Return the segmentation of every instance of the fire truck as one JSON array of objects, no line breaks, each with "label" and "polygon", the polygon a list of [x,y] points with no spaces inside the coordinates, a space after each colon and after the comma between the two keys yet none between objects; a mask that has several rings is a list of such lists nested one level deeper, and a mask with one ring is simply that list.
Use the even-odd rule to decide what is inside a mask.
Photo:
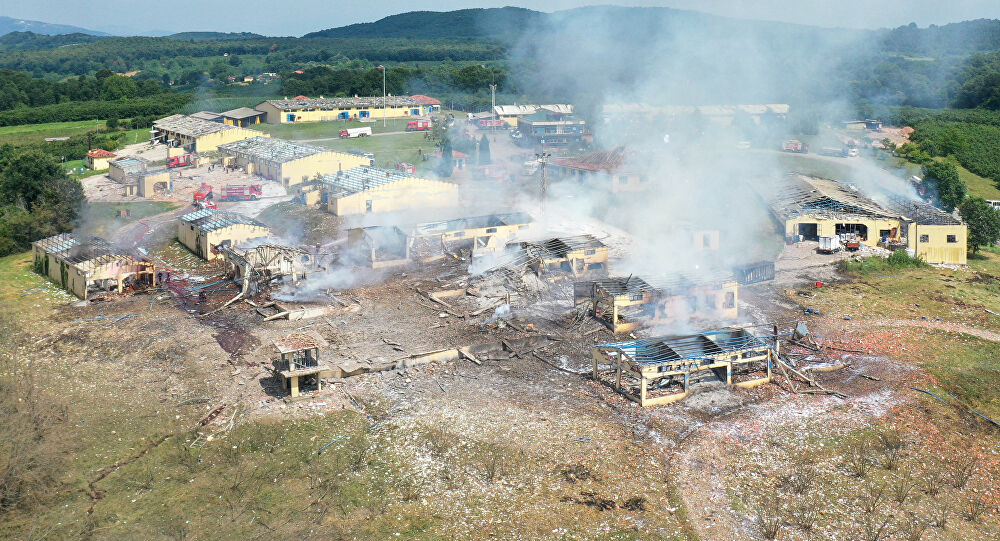
[{"label": "fire truck", "polygon": [[807,144],[797,140],[788,140],[783,142],[782,150],[786,152],[803,153],[808,153],[808,146]]},{"label": "fire truck", "polygon": [[201,187],[193,193],[193,199],[195,202],[199,201],[210,200],[214,197],[212,185],[206,183],[202,183]]},{"label": "fire truck", "polygon": [[187,155],[176,156],[168,158],[166,165],[167,168],[171,168],[182,167],[190,165],[193,163],[192,158],[190,154],[185,154]]},{"label": "fire truck", "polygon": [[407,123],[406,131],[428,131],[432,129],[432,123],[428,120],[414,120]]},{"label": "fire truck", "polygon": [[262,195],[262,188],[260,184],[250,185],[235,185],[231,184],[224,187],[221,201],[236,201],[259,200]]}]

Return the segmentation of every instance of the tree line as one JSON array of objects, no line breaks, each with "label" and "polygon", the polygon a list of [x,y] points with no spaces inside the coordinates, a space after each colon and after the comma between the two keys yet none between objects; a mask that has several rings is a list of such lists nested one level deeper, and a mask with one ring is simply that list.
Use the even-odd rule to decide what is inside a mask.
[{"label": "tree line", "polygon": [[101,69],[93,76],[83,75],[58,82],[32,77],[29,74],[0,68],[0,111],[5,111],[20,107],[33,107],[78,101],[104,100],[109,101],[151,96],[162,93],[166,90],[155,80],[138,80],[118,75],[107,69]]},{"label": "tree line", "polygon": [[0,126],[5,126],[100,119],[119,119],[141,117],[154,117],[158,118],[176,113],[193,99],[193,94],[171,92],[125,100],[111,101],[96,100],[92,101],[68,102],[36,107],[23,107],[0,112]]},{"label": "tree line", "polygon": [[0,148],[0,256],[21,252],[29,249],[32,241],[61,233],[71,231],[85,200],[83,189],[79,181],[68,177],[59,161],[53,156],[36,149],[24,149],[2,144]]}]

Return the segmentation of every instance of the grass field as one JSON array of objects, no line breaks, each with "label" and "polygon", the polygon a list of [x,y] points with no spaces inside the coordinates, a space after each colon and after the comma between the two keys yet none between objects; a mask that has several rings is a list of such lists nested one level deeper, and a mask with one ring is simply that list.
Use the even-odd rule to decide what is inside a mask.
[{"label": "grass field", "polygon": [[324,141],[315,143],[336,151],[359,150],[374,153],[377,166],[393,168],[395,163],[400,161],[412,163],[417,166],[418,170],[426,170],[431,162],[423,162],[419,154],[419,149],[426,153],[432,153],[438,150],[432,141],[425,139],[421,133],[403,133],[364,138]]},{"label": "grass field", "polygon": [[[93,202],[85,206],[76,232],[81,234],[105,237],[109,236],[122,226],[134,221],[178,208],[178,204],[167,202],[143,202],[121,203]],[[131,218],[117,218],[118,209],[127,209],[131,211]]]},{"label": "grass field", "polygon": [[49,137],[61,137],[82,134],[104,126],[104,121],[96,120],[88,120],[84,121],[60,122],[14,126],[8,126],[0,127],[0,143],[21,144],[40,142]]}]

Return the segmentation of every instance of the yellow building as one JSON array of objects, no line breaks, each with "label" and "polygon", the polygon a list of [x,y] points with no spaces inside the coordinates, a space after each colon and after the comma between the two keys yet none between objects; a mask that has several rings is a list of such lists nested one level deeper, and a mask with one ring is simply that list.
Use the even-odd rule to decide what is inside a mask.
[{"label": "yellow building", "polygon": [[268,100],[256,105],[255,109],[265,114],[265,122],[272,124],[342,120],[357,120],[391,118],[416,117],[432,114],[436,106],[410,96],[390,96],[384,97],[320,98],[309,98],[301,96],[292,99]]},{"label": "yellow building", "polygon": [[95,295],[110,292],[122,293],[126,287],[148,287],[157,284],[154,263],[129,255],[99,237],[78,238],[71,234],[66,233],[32,242],[35,271],[51,280],[80,298],[85,300]]},{"label": "yellow building", "polygon": [[616,333],[630,332],[645,326],[685,324],[693,319],[735,320],[738,316],[738,283],[731,274],[717,274],[706,273],[694,277],[676,276],[665,279],[649,281],[633,276],[626,278],[608,278],[574,283],[574,302],[576,306],[587,305],[588,312]]},{"label": "yellow building", "polygon": [[148,164],[143,159],[132,157],[128,157],[115,160],[109,163],[108,177],[114,181],[123,184],[127,183],[131,176],[144,174],[147,170]]},{"label": "yellow building", "polygon": [[226,241],[231,247],[249,240],[267,238],[270,234],[270,230],[266,225],[239,214],[212,209],[203,209],[181,216],[178,225],[178,240],[196,254],[204,259],[210,260],[223,256],[213,249]]},{"label": "yellow building", "polygon": [[207,152],[214,151],[221,145],[254,137],[269,137],[269,135],[261,132],[185,115],[177,114],[157,120],[153,123],[154,133],[152,140],[175,147],[182,147],[189,152]]},{"label": "yellow building", "polygon": [[218,148],[219,154],[225,164],[245,168],[248,174],[254,174],[272,180],[280,181],[286,187],[294,186],[330,174],[369,164],[370,160],[363,156],[347,153],[335,152],[324,148],[275,138],[255,137],[223,145]]},{"label": "yellow building", "polygon": [[783,224],[786,239],[816,240],[824,236],[855,236],[860,242],[872,246],[880,245],[906,247],[911,253],[933,264],[967,264],[967,227],[948,213],[920,201],[893,199],[882,205],[866,197],[858,191],[832,180],[793,174],[765,194],[774,215]]},{"label": "yellow building", "polygon": [[458,186],[452,183],[415,177],[398,171],[365,166],[344,170],[321,179],[324,189],[324,198],[326,209],[337,216],[342,216],[414,210],[438,209],[458,205]]},{"label": "yellow building", "polygon": [[110,162],[116,158],[115,154],[106,150],[98,148],[96,149],[89,150],[86,156],[86,167],[92,170],[96,171],[108,169]]},{"label": "yellow building", "polygon": [[264,116],[263,112],[246,107],[242,107],[221,113],[222,122],[227,125],[242,127],[250,126],[261,123]]}]

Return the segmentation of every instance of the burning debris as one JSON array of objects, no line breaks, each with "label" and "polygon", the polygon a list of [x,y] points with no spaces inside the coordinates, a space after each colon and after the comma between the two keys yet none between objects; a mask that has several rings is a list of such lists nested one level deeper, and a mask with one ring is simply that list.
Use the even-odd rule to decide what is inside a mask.
[{"label": "burning debris", "polygon": [[[728,385],[749,388],[771,381],[773,361],[777,360],[776,337],[758,337],[743,328],[729,328],[687,335],[671,336],[598,345],[593,348],[593,379],[611,386],[618,392],[643,407],[670,403],[688,397],[693,377],[709,371]],[[766,343],[767,339],[773,339],[773,346]]]},{"label": "burning debris", "polygon": [[679,276],[652,282],[633,276],[624,278],[616,277],[574,283],[574,306],[586,306],[586,311],[616,333],[630,332],[642,327],[684,325],[690,320],[702,318],[728,320],[735,320],[738,316],[738,283],[732,275],[727,273],[713,274],[706,273],[695,277]]}]

